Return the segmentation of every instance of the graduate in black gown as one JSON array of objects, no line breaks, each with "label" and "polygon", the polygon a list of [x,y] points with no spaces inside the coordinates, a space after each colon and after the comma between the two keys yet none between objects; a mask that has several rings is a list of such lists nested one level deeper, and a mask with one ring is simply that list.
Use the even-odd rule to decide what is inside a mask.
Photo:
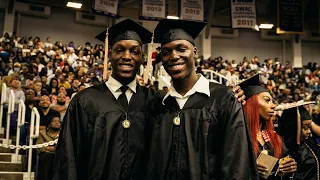
[{"label": "graduate in black gown", "polygon": [[289,150],[291,155],[295,158],[298,164],[297,171],[294,176],[294,179],[301,180],[316,180],[320,179],[319,172],[319,152],[320,148],[312,137],[311,128],[312,117],[309,113],[303,106],[309,104],[316,102],[299,102],[295,104],[291,104],[279,105],[282,106],[277,108],[283,110],[284,110],[279,123],[279,128],[278,132],[283,138]]},{"label": "graduate in black gown", "polygon": [[197,52],[194,41],[205,25],[204,23],[179,20],[166,20],[160,21],[154,32],[156,42],[161,42],[161,50],[162,62],[165,69],[172,78],[172,85],[162,102],[155,102],[152,106],[151,112],[153,113],[151,124],[153,128],[151,138],[151,144],[149,153],[148,174],[146,179],[151,180],[202,180],[225,179],[247,180],[258,179],[255,159],[252,147],[251,140],[241,104],[237,100],[232,92],[231,88],[215,83],[211,83],[200,74],[196,74],[195,67],[195,59]]},{"label": "graduate in black gown", "polygon": [[[262,153],[272,156],[278,159],[287,158],[286,160],[279,164],[279,173],[272,173],[266,178],[269,180],[277,180],[290,179],[297,168],[295,160],[291,157],[287,157],[289,154],[289,152],[284,143],[281,137],[274,130],[273,121],[272,117],[274,116],[275,106],[272,97],[266,88],[260,86],[259,74],[257,74],[238,85],[244,90],[246,98],[246,103],[244,107],[244,111],[247,119],[253,143],[253,147],[256,158]],[[258,173],[262,178],[268,171],[267,167],[263,164],[257,162]]]},{"label": "graduate in black gown", "polygon": [[[57,146],[54,172],[53,177],[54,180],[134,180],[139,180],[144,179],[145,152],[146,144],[146,128],[148,117],[148,105],[158,94],[153,90],[139,85],[136,81],[136,75],[142,62],[142,44],[147,43],[151,41],[152,33],[130,19],[127,19],[109,28],[109,44],[111,47],[111,54],[110,58],[112,69],[112,73],[107,82],[86,89],[76,94],[70,104],[64,118],[62,129]],[[106,32],[103,32],[96,37],[104,42],[106,36]]]}]

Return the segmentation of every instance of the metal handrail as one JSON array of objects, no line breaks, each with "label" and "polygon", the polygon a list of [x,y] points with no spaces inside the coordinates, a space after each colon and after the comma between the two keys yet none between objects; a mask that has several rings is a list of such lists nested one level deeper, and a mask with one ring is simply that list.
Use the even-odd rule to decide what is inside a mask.
[{"label": "metal handrail", "polygon": [[[19,100],[18,117],[17,124],[16,141],[16,146],[18,146],[20,141],[20,135],[21,127],[23,127],[25,123],[25,119],[26,109],[25,104],[23,100]],[[18,162],[18,155],[19,151],[17,148],[15,151],[15,155],[16,161],[14,162]]]},{"label": "metal handrail", "polygon": [[3,112],[4,104],[6,103],[6,99],[7,93],[6,95],[7,89],[7,87],[5,83],[2,84],[1,97],[0,112],[0,133],[3,133],[4,131],[3,127],[2,129]]},{"label": "metal handrail", "polygon": [[10,128],[10,123],[11,115],[14,111],[15,101],[15,95],[13,90],[10,90],[9,95],[8,107],[7,120],[6,138],[6,143],[9,144]]},{"label": "metal handrail", "polygon": [[[40,117],[39,113],[36,107],[33,107],[32,110],[31,114],[30,131],[29,146],[32,146],[33,144],[33,139],[37,138],[39,135]],[[28,151],[28,177],[31,178],[31,174],[32,156],[32,149],[31,147]]]},{"label": "metal handrail", "polygon": [[219,73],[212,70],[206,69],[201,70],[205,73],[205,72],[209,72],[210,74],[210,80],[215,80],[213,79],[214,75],[213,74],[217,75],[219,78],[219,83],[222,84],[222,80],[225,79],[226,81],[226,85],[228,85],[229,79],[225,76]]}]

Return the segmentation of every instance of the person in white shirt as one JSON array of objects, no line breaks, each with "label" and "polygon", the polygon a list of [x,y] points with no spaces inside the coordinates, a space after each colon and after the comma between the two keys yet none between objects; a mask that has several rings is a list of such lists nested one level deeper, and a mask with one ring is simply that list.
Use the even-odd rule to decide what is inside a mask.
[{"label": "person in white shirt", "polygon": [[194,39],[198,36],[206,24],[202,22],[162,19],[158,24],[154,31],[155,37],[155,43],[161,43],[161,51],[162,63],[165,69],[172,78],[172,85],[162,101],[151,104],[151,129],[152,129],[146,179],[155,179],[159,180],[174,179],[239,179],[254,180],[259,179],[256,167],[255,157],[246,120],[243,112],[242,105],[238,102],[230,87],[216,83],[211,83],[202,75],[196,74],[195,69],[195,59],[198,54]]}]

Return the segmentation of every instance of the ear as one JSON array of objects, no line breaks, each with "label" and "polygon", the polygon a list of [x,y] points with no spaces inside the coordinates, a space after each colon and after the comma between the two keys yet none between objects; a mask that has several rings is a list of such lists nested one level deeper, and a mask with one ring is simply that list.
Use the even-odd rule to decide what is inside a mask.
[{"label": "ear", "polygon": [[193,51],[195,59],[196,58],[198,58],[198,51],[196,47],[193,47]]}]

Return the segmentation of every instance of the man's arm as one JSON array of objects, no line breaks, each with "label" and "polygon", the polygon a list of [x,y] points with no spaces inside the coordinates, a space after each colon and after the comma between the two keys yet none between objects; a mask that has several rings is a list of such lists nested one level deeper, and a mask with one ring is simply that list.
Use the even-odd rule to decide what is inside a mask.
[{"label": "man's arm", "polygon": [[311,128],[312,132],[318,136],[320,136],[320,126],[319,126],[313,122],[311,122]]},{"label": "man's arm", "polygon": [[88,179],[87,174],[86,152],[85,150],[86,146],[87,122],[87,116],[81,104],[78,95],[71,102],[67,111],[64,117],[62,129],[61,129],[57,147],[56,152],[54,165],[53,176],[53,180],[71,180],[84,179]]},{"label": "man's arm", "polygon": [[231,89],[226,93],[228,94],[224,101],[224,103],[220,109],[221,113],[220,120],[221,128],[223,129],[223,133],[221,138],[223,138],[220,151],[221,163],[221,170],[220,179],[238,179],[255,180],[259,178],[257,171],[255,156],[252,145],[252,142],[250,134],[241,104],[237,100],[234,96]]}]

